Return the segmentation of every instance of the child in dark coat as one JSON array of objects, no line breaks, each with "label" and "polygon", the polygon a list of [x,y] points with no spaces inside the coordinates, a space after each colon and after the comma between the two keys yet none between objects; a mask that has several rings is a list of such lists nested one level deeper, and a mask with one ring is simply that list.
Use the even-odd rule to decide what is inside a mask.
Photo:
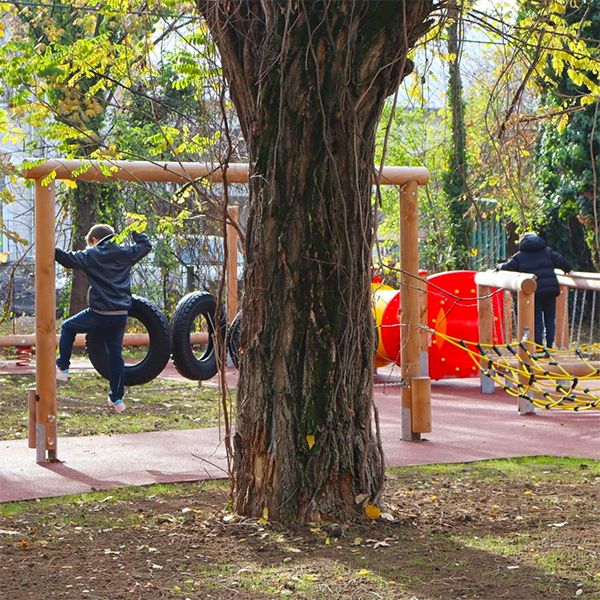
[{"label": "child in dark coat", "polygon": [[535,294],[535,344],[542,347],[545,331],[546,344],[547,348],[552,348],[555,336],[556,298],[560,294],[559,284],[554,269],[559,268],[566,273],[572,270],[572,266],[567,259],[557,252],[551,249],[540,236],[532,232],[524,233],[519,243],[519,251],[507,262],[497,265],[498,269],[534,274],[537,279],[537,288]]},{"label": "child in dark coat", "polygon": [[[89,307],[63,322],[59,344],[59,356],[57,360],[57,380],[68,381],[68,373],[74,340],[77,333],[85,333],[98,330],[103,332],[108,355],[110,392],[108,398],[108,404],[118,412],[123,412],[126,408],[123,398],[124,392],[124,362],[122,356],[122,346],[128,312],[132,304],[130,285],[130,271],[132,266],[150,252],[151,244],[147,236],[136,232],[132,232],[134,245],[119,245],[112,241],[116,231],[109,225],[97,224],[90,229],[86,238],[88,246],[84,251],[68,252],[55,248],[55,260],[64,267],[82,269],[86,274],[90,283],[89,298]],[[127,225],[131,224],[132,220],[128,218]]]}]

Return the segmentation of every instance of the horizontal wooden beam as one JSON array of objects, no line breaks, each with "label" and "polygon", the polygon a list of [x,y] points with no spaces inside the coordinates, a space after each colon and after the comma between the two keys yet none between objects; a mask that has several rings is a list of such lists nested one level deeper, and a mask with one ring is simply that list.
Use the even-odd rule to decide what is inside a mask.
[{"label": "horizontal wooden beam", "polygon": [[571,272],[568,274],[557,274],[559,284],[572,288],[595,291],[600,291],[600,274],[596,273],[576,272]]},{"label": "horizontal wooden beam", "polygon": [[[185,182],[201,179],[214,183],[221,183],[226,179],[228,183],[249,183],[249,165],[245,163],[231,163],[225,166],[218,163],[168,162],[156,163],[145,161],[102,161],[51,159],[24,171],[23,176],[28,179],[42,179],[53,173],[58,180],[105,181],[124,181]],[[427,185],[430,176],[429,169],[422,167],[384,166],[378,178],[379,171],[374,169],[374,184],[379,180],[380,185],[404,185],[410,181],[415,181],[420,185]]]},{"label": "horizontal wooden beam", "polygon": [[[570,271],[567,275],[577,278],[600,279],[600,273],[594,272],[588,272]],[[563,271],[559,269],[555,269],[555,273],[558,275],[564,275]]]},{"label": "horizontal wooden beam", "polygon": [[526,294],[530,294],[534,293],[537,287],[536,279],[535,275],[502,270],[498,271],[492,270],[476,273],[475,278],[476,284],[493,288],[510,290],[516,292],[521,292]]},{"label": "horizontal wooden beam", "polygon": [[[32,346],[36,346],[36,334],[28,335],[8,335],[0,336],[0,347]],[[123,342],[123,346],[141,346],[148,345],[149,341],[149,335],[141,333],[126,333]],[[208,344],[208,334],[204,333],[190,333],[190,339],[192,344]],[[76,347],[85,347],[85,334],[77,334],[74,345]],[[55,338],[57,346],[59,339],[58,334]]]}]

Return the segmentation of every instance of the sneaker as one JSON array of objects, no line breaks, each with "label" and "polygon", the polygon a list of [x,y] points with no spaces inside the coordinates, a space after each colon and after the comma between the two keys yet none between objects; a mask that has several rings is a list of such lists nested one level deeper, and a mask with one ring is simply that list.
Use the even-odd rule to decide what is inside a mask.
[{"label": "sneaker", "polygon": [[58,381],[67,382],[69,378],[69,369],[59,369],[57,368],[56,374],[56,378]]},{"label": "sneaker", "polygon": [[121,413],[125,411],[126,410],[126,406],[122,398],[114,402],[111,400],[110,396],[108,396],[107,401],[108,406],[112,407],[117,413]]}]

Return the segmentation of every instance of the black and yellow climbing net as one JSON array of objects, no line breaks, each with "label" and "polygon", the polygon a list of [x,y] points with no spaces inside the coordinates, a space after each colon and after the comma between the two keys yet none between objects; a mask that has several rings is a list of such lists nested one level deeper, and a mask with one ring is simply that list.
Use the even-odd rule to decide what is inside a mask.
[{"label": "black and yellow climbing net", "polygon": [[[535,352],[531,352],[532,343],[483,344],[463,340],[430,330],[431,334],[460,349],[468,354],[474,364],[487,376],[511,396],[526,399],[538,408],[580,411],[600,408],[600,370],[594,358],[600,354],[598,344],[577,348],[573,354],[577,359],[577,376],[573,375],[572,361],[567,365],[564,353],[537,347]],[[518,360],[520,353],[522,360]]]}]

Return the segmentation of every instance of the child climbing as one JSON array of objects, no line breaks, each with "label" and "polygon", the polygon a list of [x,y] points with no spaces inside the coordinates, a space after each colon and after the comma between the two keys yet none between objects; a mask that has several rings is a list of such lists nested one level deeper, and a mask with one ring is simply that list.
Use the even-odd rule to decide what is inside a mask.
[{"label": "child climbing", "polygon": [[[81,251],[66,252],[58,248],[55,249],[55,260],[65,268],[82,269],[86,274],[91,285],[88,294],[89,307],[66,320],[62,324],[59,345],[59,356],[56,362],[57,368],[57,380],[68,381],[71,354],[76,334],[99,330],[103,333],[108,356],[110,390],[107,402],[119,414],[127,409],[124,400],[124,362],[122,356],[122,346],[128,312],[132,303],[130,284],[130,275],[131,267],[151,251],[151,243],[145,234],[132,231],[133,245],[121,245],[112,241],[115,231],[112,226],[104,224],[95,224],[86,235],[87,248]],[[127,227],[135,221],[129,216],[126,220]]]}]

